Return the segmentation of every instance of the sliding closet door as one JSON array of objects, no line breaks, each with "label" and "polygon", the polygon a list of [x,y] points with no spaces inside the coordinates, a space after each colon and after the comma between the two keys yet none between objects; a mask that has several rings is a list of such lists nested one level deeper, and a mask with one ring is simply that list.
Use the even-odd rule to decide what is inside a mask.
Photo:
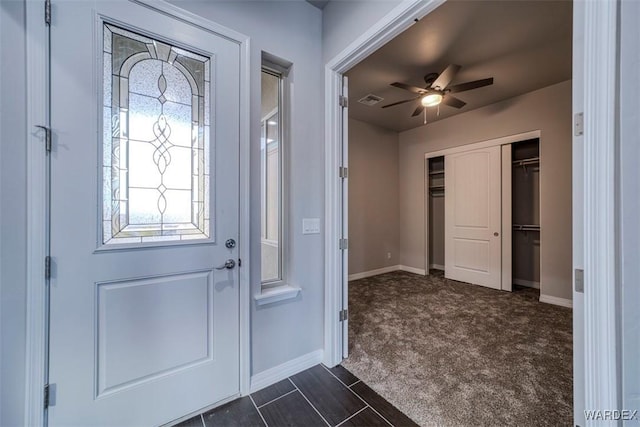
[{"label": "sliding closet door", "polygon": [[445,277],[452,279],[497,289],[501,288],[501,148],[497,146],[445,156],[445,186],[446,190],[445,201]]}]

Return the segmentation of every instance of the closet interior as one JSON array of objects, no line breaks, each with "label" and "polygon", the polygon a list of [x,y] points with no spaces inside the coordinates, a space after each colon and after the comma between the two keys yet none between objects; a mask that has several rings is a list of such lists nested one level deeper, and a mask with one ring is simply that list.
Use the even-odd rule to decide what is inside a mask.
[{"label": "closet interior", "polygon": [[444,169],[445,165],[445,160],[444,156],[430,158],[428,161],[428,207],[429,211],[428,215],[429,221],[429,269],[444,270],[445,238],[444,224],[445,218],[445,188],[444,184],[445,173]]},{"label": "closet interior", "polygon": [[512,144],[512,270],[513,284],[539,289],[540,285],[540,192],[539,177],[540,166],[539,147],[539,139],[538,138]]}]

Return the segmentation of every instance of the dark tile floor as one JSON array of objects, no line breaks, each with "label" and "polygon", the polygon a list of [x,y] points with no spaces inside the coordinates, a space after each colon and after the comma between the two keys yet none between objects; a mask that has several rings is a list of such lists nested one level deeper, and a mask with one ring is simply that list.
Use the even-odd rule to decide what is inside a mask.
[{"label": "dark tile floor", "polygon": [[322,365],[317,365],[309,369],[272,385],[249,396],[243,397],[183,422],[177,426],[184,427],[241,426],[299,426],[303,427],[320,426],[349,426],[354,427],[387,426],[418,426],[414,422],[343,367],[339,365],[330,369]]}]

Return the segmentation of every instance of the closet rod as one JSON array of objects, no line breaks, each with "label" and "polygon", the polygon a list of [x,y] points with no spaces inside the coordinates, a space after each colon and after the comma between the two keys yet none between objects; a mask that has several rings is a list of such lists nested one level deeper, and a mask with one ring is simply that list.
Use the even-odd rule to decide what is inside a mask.
[{"label": "closet rod", "polygon": [[513,224],[513,230],[516,231],[540,231],[540,226],[538,225],[531,225],[517,224]]},{"label": "closet rod", "polygon": [[530,158],[517,160],[515,160],[512,162],[514,166],[522,166],[539,164],[541,162],[540,161],[539,157],[534,157]]}]

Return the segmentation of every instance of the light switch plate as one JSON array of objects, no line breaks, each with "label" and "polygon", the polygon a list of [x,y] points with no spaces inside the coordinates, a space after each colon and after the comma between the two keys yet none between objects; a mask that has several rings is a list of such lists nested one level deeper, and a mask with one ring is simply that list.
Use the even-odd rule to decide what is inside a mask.
[{"label": "light switch plate", "polygon": [[320,232],[320,219],[318,218],[304,218],[303,221],[303,234],[319,234]]}]

